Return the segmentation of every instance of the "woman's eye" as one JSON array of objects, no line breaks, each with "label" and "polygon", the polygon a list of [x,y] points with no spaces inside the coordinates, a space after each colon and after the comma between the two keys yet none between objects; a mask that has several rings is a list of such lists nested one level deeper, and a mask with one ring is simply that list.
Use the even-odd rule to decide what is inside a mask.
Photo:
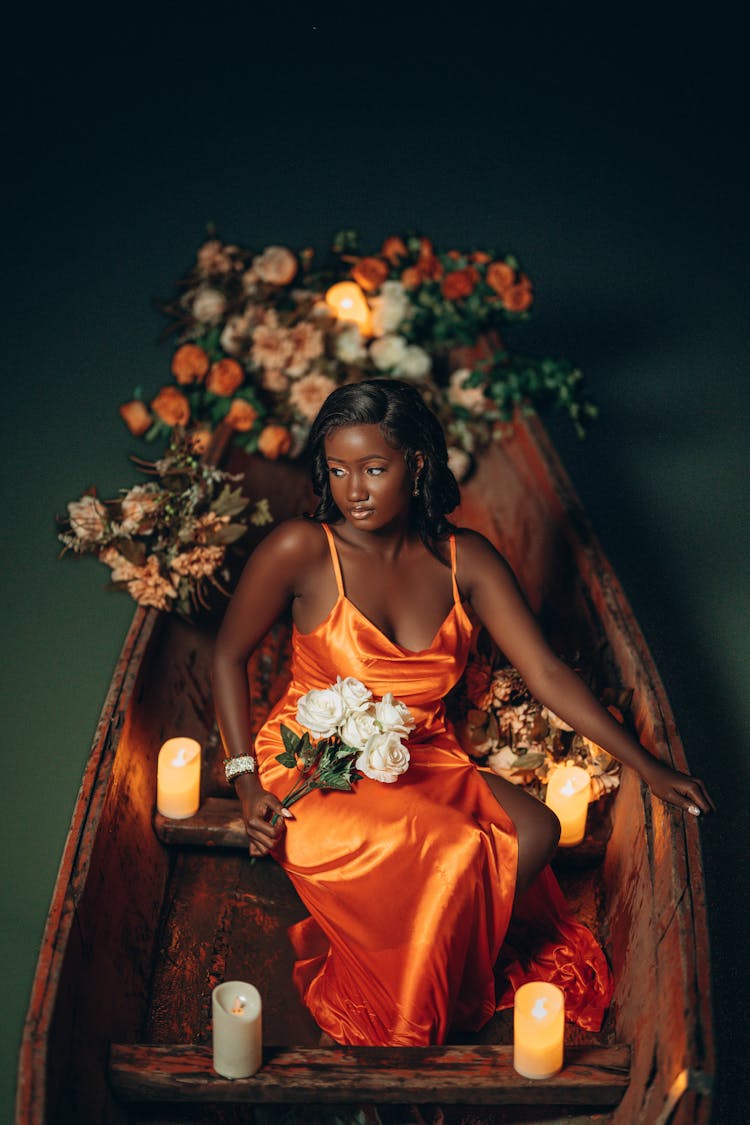
[{"label": "woman's eye", "polygon": [[383,467],[378,467],[372,466],[367,469],[368,474],[378,476],[385,471]]},{"label": "woman's eye", "polygon": [[338,477],[343,476],[343,470],[337,467],[329,466],[329,471],[334,477]]}]

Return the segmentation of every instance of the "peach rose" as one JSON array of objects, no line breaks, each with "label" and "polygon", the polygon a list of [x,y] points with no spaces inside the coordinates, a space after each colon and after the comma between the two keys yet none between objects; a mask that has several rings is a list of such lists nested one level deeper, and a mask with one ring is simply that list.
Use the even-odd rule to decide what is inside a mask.
[{"label": "peach rose", "polygon": [[224,396],[232,396],[244,381],[244,372],[242,366],[233,358],[224,358],[212,364],[206,384],[207,389],[214,394]]},{"label": "peach rose", "polygon": [[190,417],[190,406],[186,396],[171,384],[161,389],[151,403],[152,410],[167,426],[186,425]]},{"label": "peach rose", "polygon": [[310,373],[294,383],[289,394],[289,400],[303,418],[309,421],[313,421],[328,395],[336,388],[336,383],[330,377],[315,373]]},{"label": "peach rose", "polygon": [[488,266],[486,273],[486,281],[494,291],[502,296],[515,283],[515,270],[511,266],[504,262],[495,261]]},{"label": "peach rose", "polygon": [[533,293],[530,284],[519,283],[510,287],[502,296],[503,303],[508,310],[514,312],[522,312],[528,309],[533,302]]},{"label": "peach rose", "polygon": [[68,518],[71,529],[79,540],[98,541],[105,537],[109,522],[106,507],[95,495],[90,493],[83,496],[80,500],[68,503]]},{"label": "peach rose", "polygon": [[408,250],[405,244],[401,238],[397,236],[390,236],[385,239],[381,248],[381,256],[387,260],[393,266],[397,266],[400,259],[408,257]]},{"label": "peach rose", "polygon": [[298,265],[297,260],[292,252],[285,247],[277,246],[268,246],[261,255],[255,257],[251,266],[262,282],[279,286],[289,284],[297,273]]},{"label": "peach rose", "polygon": [[165,610],[170,609],[170,599],[175,598],[178,592],[176,587],[161,575],[158,559],[154,555],[150,555],[143,566],[135,568],[136,572],[133,578],[128,581],[128,589],[131,595],[138,604],[145,606],[152,606],[158,609]]},{"label": "peach rose", "polygon": [[172,358],[171,370],[178,384],[187,385],[202,381],[209,369],[210,361],[206,352],[200,346],[193,344],[184,344],[177,349]]},{"label": "peach rose", "polygon": [[290,379],[284,371],[276,368],[264,368],[261,381],[263,388],[279,395],[283,393],[289,388]]},{"label": "peach rose", "polygon": [[145,404],[139,400],[132,400],[121,405],[118,409],[120,416],[131,433],[135,436],[142,436],[151,426],[153,419]]},{"label": "peach rose", "polygon": [[205,242],[199,249],[197,255],[197,264],[198,272],[204,276],[229,273],[232,269],[232,261],[231,254],[237,250],[236,246],[224,246],[219,239],[212,239]]},{"label": "peach rose", "polygon": [[446,276],[441,283],[441,291],[446,300],[456,300],[467,297],[473,292],[479,278],[478,271],[473,267],[453,271]]},{"label": "peach rose", "polygon": [[387,264],[382,259],[374,257],[365,257],[358,260],[351,272],[352,278],[360,285],[363,290],[370,292],[377,290],[387,278],[389,272]]},{"label": "peach rose", "polygon": [[251,430],[258,416],[257,410],[247,400],[235,398],[230,405],[230,409],[225,419],[232,429],[239,432],[246,432]]},{"label": "peach rose", "polygon": [[262,430],[258,440],[258,449],[261,454],[268,459],[274,460],[288,453],[292,442],[292,437],[288,429],[280,425],[268,425]]}]

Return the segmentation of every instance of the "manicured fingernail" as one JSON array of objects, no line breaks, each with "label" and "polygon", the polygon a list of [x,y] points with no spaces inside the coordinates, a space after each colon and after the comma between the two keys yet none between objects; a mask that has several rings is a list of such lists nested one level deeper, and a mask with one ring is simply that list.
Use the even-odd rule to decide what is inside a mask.
[{"label": "manicured fingernail", "polygon": [[294,816],[288,808],[282,808],[281,813],[282,816],[288,819],[294,819]]},{"label": "manicured fingernail", "polygon": [[700,815],[700,809],[694,805],[689,805],[687,811],[691,814],[696,817]]}]

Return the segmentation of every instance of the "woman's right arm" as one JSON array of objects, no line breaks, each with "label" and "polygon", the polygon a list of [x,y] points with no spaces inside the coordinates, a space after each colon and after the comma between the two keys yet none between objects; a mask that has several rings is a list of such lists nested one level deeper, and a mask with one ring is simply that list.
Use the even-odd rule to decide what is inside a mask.
[{"label": "woman's right arm", "polygon": [[[233,758],[251,754],[250,705],[247,671],[248,659],[275,620],[282,614],[297,593],[301,565],[308,556],[309,530],[302,521],[294,520],[281,525],[269,534],[251,554],[228,606],[217,637],[212,668],[212,688],[217,719],[226,754]],[[256,773],[242,773],[234,780],[249,839],[250,856],[265,855],[283,832],[284,822],[281,815],[273,827],[268,823],[273,814],[282,812],[281,803],[275,795],[264,790]]]}]

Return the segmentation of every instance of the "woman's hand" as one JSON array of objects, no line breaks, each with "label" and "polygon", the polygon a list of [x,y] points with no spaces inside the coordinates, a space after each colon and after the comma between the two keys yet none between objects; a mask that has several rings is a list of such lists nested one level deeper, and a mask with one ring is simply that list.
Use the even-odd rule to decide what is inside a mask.
[{"label": "woman's hand", "polygon": [[[277,843],[285,827],[285,820],[292,817],[291,813],[274,794],[264,789],[255,774],[242,774],[236,780],[236,789],[241,804],[242,814],[249,841],[249,855],[254,858],[266,855]],[[275,815],[277,818],[274,825],[270,824]]]},{"label": "woman's hand", "polygon": [[666,802],[670,803],[695,816],[715,811],[715,805],[702,780],[680,772],[654,758],[642,771],[642,776],[655,796]]}]

